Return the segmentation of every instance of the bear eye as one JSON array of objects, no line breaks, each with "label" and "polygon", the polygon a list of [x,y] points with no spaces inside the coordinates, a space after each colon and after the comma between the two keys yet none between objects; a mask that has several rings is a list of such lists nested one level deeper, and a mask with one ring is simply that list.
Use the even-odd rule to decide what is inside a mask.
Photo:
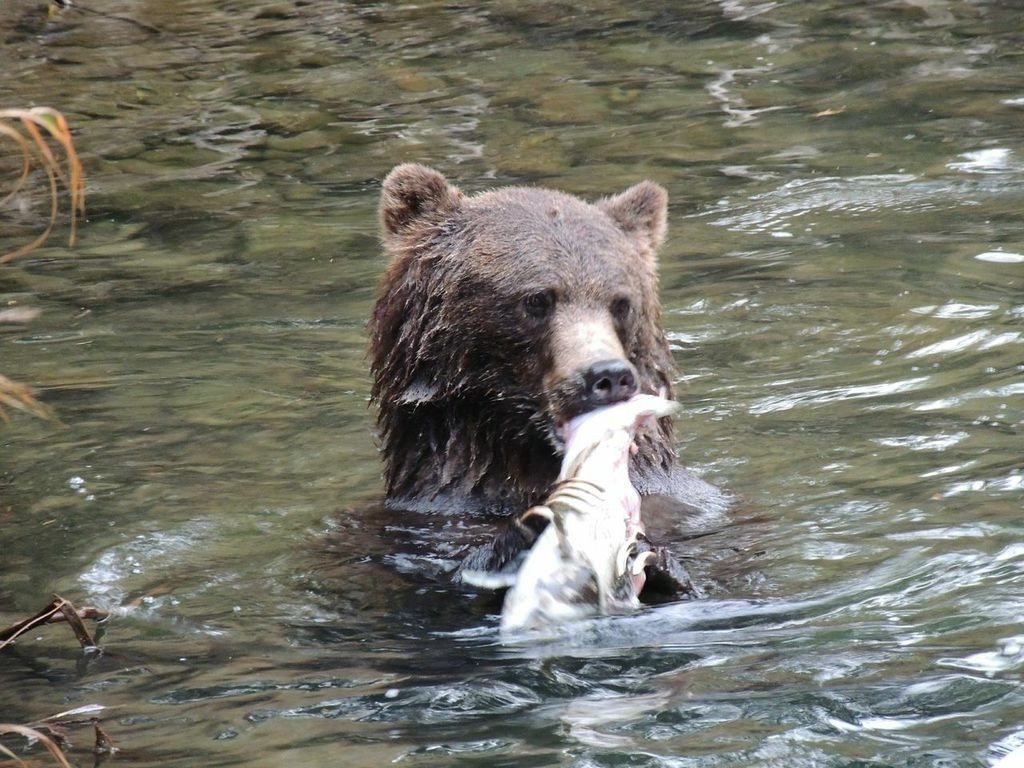
[{"label": "bear eye", "polygon": [[612,301],[610,308],[611,313],[615,319],[621,321],[626,319],[630,313],[631,309],[631,303],[629,299],[624,297],[620,297]]},{"label": "bear eye", "polygon": [[554,308],[555,302],[555,295],[554,291],[549,289],[526,296],[523,300],[522,305],[525,313],[529,316],[536,319],[542,319],[548,316]]}]

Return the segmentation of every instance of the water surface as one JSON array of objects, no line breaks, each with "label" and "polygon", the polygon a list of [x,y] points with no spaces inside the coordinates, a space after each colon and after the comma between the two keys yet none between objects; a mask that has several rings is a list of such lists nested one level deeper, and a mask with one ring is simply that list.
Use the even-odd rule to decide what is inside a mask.
[{"label": "water surface", "polygon": [[[90,217],[73,252],[59,241],[0,271],[0,303],[43,310],[34,322],[0,327],[0,372],[37,385],[63,426],[17,417],[0,429],[0,618],[5,624],[36,611],[52,593],[125,611],[105,628],[103,656],[84,659],[64,627],[42,629],[0,657],[0,720],[23,722],[94,702],[126,765],[697,766],[987,766],[1024,744],[1024,442],[1024,87],[1019,48],[1024,19],[1012,3],[929,0],[867,2],[517,3],[470,6],[319,3],[81,2],[48,20],[37,2],[12,0],[1,13],[4,106],[53,105],[69,115],[88,172]],[[380,178],[397,162],[432,163],[469,192],[507,183],[547,184],[593,198],[651,177],[671,192],[670,237],[660,259],[665,317],[680,370],[680,455],[692,468],[750,501],[723,530],[692,541],[686,521],[657,521],[709,586],[710,598],[588,624],[559,642],[517,646],[498,643],[494,600],[453,587],[447,574],[465,544],[486,531],[482,523],[370,513],[380,486],[363,330],[382,268],[374,217]],[[41,201],[0,211],[0,251],[25,241],[46,211]],[[91,734],[72,730],[74,758],[88,765]]]}]

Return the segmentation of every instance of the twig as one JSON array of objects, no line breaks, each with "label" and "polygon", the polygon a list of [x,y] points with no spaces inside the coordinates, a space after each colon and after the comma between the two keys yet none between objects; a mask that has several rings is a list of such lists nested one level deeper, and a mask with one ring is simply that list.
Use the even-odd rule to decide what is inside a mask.
[{"label": "twig", "polygon": [[105,754],[112,754],[118,749],[109,735],[100,727],[98,719],[93,719],[93,724],[95,733],[94,754],[98,755]]},{"label": "twig", "polygon": [[8,627],[0,631],[0,651],[21,635],[38,626],[50,623],[68,622],[83,648],[96,647],[96,643],[82,623],[84,619],[103,620],[109,617],[109,612],[92,607],[75,608],[71,602],[57,595],[47,606],[33,616]]}]

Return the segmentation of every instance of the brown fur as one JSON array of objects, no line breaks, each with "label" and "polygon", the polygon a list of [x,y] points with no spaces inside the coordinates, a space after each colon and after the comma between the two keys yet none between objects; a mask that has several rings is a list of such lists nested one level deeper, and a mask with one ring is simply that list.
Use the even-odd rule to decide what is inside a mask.
[{"label": "brown fur", "polygon": [[[556,425],[584,409],[580,397],[582,372],[594,362],[623,357],[634,367],[640,391],[671,393],[673,362],[660,322],[655,253],[665,236],[667,196],[662,187],[647,181],[592,204],[561,192],[513,186],[468,197],[432,168],[412,164],[397,166],[384,181],[379,211],[384,243],[390,260],[369,326],[374,383],[371,395],[378,405],[388,504],[407,508],[462,511],[519,512],[540,500],[556,477],[560,461]],[[631,471],[640,493],[665,493],[697,508],[725,503],[725,496],[677,467],[668,419],[643,437]]]}]

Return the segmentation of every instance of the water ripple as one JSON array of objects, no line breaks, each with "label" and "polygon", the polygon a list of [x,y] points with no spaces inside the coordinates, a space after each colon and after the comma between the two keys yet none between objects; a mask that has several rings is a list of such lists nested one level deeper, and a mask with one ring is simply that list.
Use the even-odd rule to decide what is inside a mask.
[{"label": "water ripple", "polygon": [[910,308],[911,313],[945,319],[979,319],[993,316],[1001,307],[997,304],[991,304],[977,305],[963,302],[951,301],[940,306],[932,305]]},{"label": "water ripple", "polygon": [[983,351],[1019,341],[1023,335],[1018,332],[995,333],[986,329],[982,329],[966,333],[954,338],[934,343],[910,352],[905,356],[909,359],[915,359],[935,355],[947,354],[972,349],[979,351]]},{"label": "water ripple", "polygon": [[946,207],[955,199],[962,204],[966,195],[949,182],[922,181],[909,174],[876,174],[843,178],[835,177],[792,180],[771,191],[750,197],[747,203],[735,207],[723,200],[718,206],[726,211],[735,210],[713,219],[713,224],[742,232],[766,232],[791,224],[793,220],[815,212],[841,213],[856,216],[884,210],[890,214],[895,211],[916,211]]},{"label": "water ripple", "polygon": [[871,399],[913,391],[922,388],[929,378],[925,376],[868,385],[854,385],[824,389],[814,389],[765,398],[753,403],[748,409],[751,414],[757,415],[788,410],[805,405],[818,405],[849,400]]}]

